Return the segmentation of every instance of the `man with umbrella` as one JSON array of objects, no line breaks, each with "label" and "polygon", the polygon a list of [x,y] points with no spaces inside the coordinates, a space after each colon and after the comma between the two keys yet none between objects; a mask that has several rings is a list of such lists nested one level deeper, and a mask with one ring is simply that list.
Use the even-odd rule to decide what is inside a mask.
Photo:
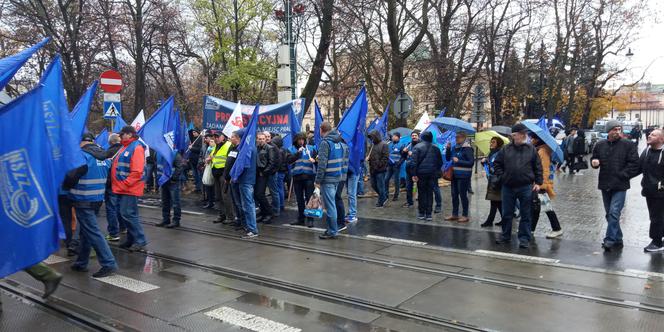
[{"label": "man with umbrella", "polygon": [[524,124],[518,123],[512,127],[512,142],[503,148],[494,161],[495,174],[499,177],[502,183],[502,191],[501,189],[503,214],[502,237],[495,243],[508,245],[511,241],[512,221],[516,205],[518,200],[520,204],[521,217],[518,230],[519,248],[528,248],[531,237],[531,205],[533,192],[538,192],[543,182],[543,174],[541,162],[536,149],[531,145],[527,143],[526,133],[528,129]]}]

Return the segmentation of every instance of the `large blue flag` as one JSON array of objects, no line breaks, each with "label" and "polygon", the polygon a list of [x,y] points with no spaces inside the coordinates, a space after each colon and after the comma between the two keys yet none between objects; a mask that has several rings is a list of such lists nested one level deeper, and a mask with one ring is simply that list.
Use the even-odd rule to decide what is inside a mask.
[{"label": "large blue flag", "polygon": [[259,109],[259,104],[256,105],[249,122],[242,137],[242,139],[238,148],[238,154],[235,162],[230,172],[232,182],[237,181],[244,171],[251,166],[252,156],[251,156],[256,144],[256,134]]},{"label": "large blue flag", "polygon": [[79,134],[80,138],[86,130],[86,124],[90,108],[95,96],[96,91],[98,82],[94,81],[93,83],[79,100],[72,111],[69,115],[72,122],[72,128],[73,132]]},{"label": "large blue flag", "polygon": [[107,128],[105,128],[96,136],[95,140],[95,144],[99,145],[100,146],[104,149],[108,149],[109,145],[108,141],[109,135]]},{"label": "large blue flag", "polygon": [[350,153],[349,160],[349,165],[355,172],[359,172],[361,160],[364,159],[365,149],[365,137],[363,130],[366,124],[366,118],[368,107],[366,95],[366,88],[363,86],[348,110],[340,121],[337,128],[345,142],[348,144]]},{"label": "large blue flag", "polygon": [[81,136],[72,130],[68,107],[64,93],[64,88],[62,80],[62,68],[60,56],[58,54],[47,68],[40,81],[41,87],[42,109],[46,125],[47,137],[47,141],[51,149],[51,155],[55,164],[56,179],[59,184],[64,180],[65,175],[68,171],[83,165],[86,161],[80,149]]},{"label": "large blue flag", "polygon": [[3,205],[0,211],[0,278],[42,261],[58,249],[59,219],[57,195],[62,180],[57,180],[63,174],[59,160],[54,160],[53,153],[47,134],[47,125],[44,115],[44,105],[48,102],[45,91],[48,87],[40,86],[15,99],[0,109],[0,175],[0,197]]},{"label": "large blue flag", "polygon": [[167,181],[169,180],[172,172],[172,167],[175,155],[175,137],[176,115],[174,111],[174,99],[172,95],[160,107],[145,123],[141,128],[138,133],[145,143],[152,149],[156,151],[158,155],[162,158],[163,174],[158,180],[159,186],[163,185]]},{"label": "large blue flag", "polygon": [[320,125],[321,125],[323,121],[323,117],[320,110],[317,100],[314,100],[315,106],[315,110],[314,114],[315,118],[314,131],[314,143],[317,147],[322,139],[320,135]]},{"label": "large blue flag", "polygon": [[289,149],[293,144],[293,138],[301,131],[301,126],[299,121],[299,117],[296,115],[295,111],[291,109],[288,116],[289,122],[289,132],[282,136],[283,142],[283,148]]},{"label": "large blue flag", "polygon": [[122,128],[126,126],[127,126],[127,124],[123,119],[121,115],[117,116],[119,117],[116,117],[114,121],[115,121],[113,128],[113,132],[115,133],[119,133]]},{"label": "large blue flag", "polygon": [[387,130],[389,118],[389,104],[388,104],[385,109],[384,113],[383,114],[376,123],[375,127],[374,129],[379,131],[380,135],[381,133],[381,138],[383,139],[387,138]]},{"label": "large blue flag", "polygon": [[188,140],[187,124],[185,119],[181,119],[181,113],[178,109],[176,120],[176,130],[175,141],[176,149],[182,153],[184,153],[188,148]]},{"label": "large blue flag", "polygon": [[50,38],[46,38],[37,44],[14,55],[0,59],[0,90],[2,90],[13,77],[16,73],[25,63],[31,56],[48,42]]}]

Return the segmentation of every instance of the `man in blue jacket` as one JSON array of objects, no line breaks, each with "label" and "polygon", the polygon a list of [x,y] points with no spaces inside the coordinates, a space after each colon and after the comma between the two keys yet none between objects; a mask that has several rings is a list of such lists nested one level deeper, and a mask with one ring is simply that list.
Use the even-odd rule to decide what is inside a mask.
[{"label": "man in blue jacket", "polygon": [[[257,162],[257,150],[255,146],[252,146],[251,159],[248,165],[233,185],[236,185],[240,195],[240,200],[244,221],[244,225],[247,231],[246,235],[242,238],[253,238],[258,236],[258,231],[256,221],[256,213],[254,199],[254,185],[256,184]],[[241,129],[231,134],[234,136],[233,141],[240,142],[246,129]],[[229,153],[229,157],[236,158],[238,154],[230,155]]]},{"label": "man in blue jacket", "polygon": [[403,160],[401,157],[402,151],[406,146],[400,142],[402,136],[397,132],[393,132],[390,143],[388,144],[389,156],[388,162],[387,175],[385,181],[385,189],[389,194],[389,186],[390,182],[394,177],[394,183],[395,191],[393,197],[393,202],[398,200],[400,186],[400,173],[401,167]]},{"label": "man in blue jacket", "polygon": [[[468,192],[471,182],[472,169],[474,161],[474,157],[473,150],[467,140],[467,136],[465,132],[458,132],[456,135],[456,144],[454,148],[451,148],[449,142],[446,151],[446,160],[452,160],[453,176],[451,183],[451,190],[453,209],[452,215],[445,218],[448,221],[456,221],[464,223],[469,221],[468,216],[469,207]],[[459,198],[463,209],[461,218],[459,216]]]},{"label": "man in blue jacket", "polygon": [[413,182],[417,183],[418,191],[418,219],[428,221],[432,221],[433,193],[433,189],[435,185],[443,163],[441,153],[438,147],[432,144],[433,134],[427,131],[421,135],[422,141],[413,148],[412,154],[412,158],[409,163],[408,167],[415,173],[412,177]]},{"label": "man in blue jacket", "polygon": [[338,231],[337,221],[338,217],[335,201],[335,197],[339,183],[342,179],[344,167],[347,167],[347,159],[345,162],[343,157],[348,155],[348,148],[341,140],[338,131],[332,130],[332,126],[327,122],[323,122],[320,127],[320,132],[323,139],[319,144],[318,161],[318,168],[316,173],[315,184],[316,188],[319,189],[327,215],[327,229],[325,233],[319,236],[320,239],[336,239]]}]

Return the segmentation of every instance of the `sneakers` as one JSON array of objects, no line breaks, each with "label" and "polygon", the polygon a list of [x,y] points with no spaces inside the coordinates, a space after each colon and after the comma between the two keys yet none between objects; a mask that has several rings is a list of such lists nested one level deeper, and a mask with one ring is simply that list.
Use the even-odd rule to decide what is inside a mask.
[{"label": "sneakers", "polygon": [[338,232],[341,232],[347,230],[347,226],[345,225],[341,227],[339,227]]},{"label": "sneakers", "polygon": [[117,268],[103,267],[98,271],[96,272],[91,276],[94,278],[100,278],[107,277],[114,274],[117,270]]},{"label": "sneakers", "polygon": [[563,231],[562,229],[558,231],[552,231],[546,235],[547,240],[548,239],[552,239],[557,238],[563,235]]},{"label": "sneakers", "polygon": [[133,244],[127,248],[130,252],[141,252],[145,251],[145,246],[139,245],[135,243]]},{"label": "sneakers", "polygon": [[109,234],[107,235],[106,235],[105,239],[108,241],[112,242],[116,242],[120,240],[120,237],[116,235],[114,236]]},{"label": "sneakers", "polygon": [[346,223],[352,224],[356,223],[358,220],[359,219],[355,216],[351,216],[353,217],[349,217],[346,221],[348,222]]},{"label": "sneakers", "polygon": [[493,226],[493,222],[489,221],[485,221],[484,223],[480,224],[480,227],[484,228],[487,227],[491,227]]},{"label": "sneakers", "polygon": [[119,248],[123,249],[127,249],[131,247],[131,243],[125,242],[124,242],[119,245]]},{"label": "sneakers", "polygon": [[161,223],[154,225],[157,227],[165,227],[169,225],[169,222],[161,222]]},{"label": "sneakers", "polygon": [[172,223],[166,226],[166,228],[167,228],[171,229],[180,227],[179,221],[178,223]]},{"label": "sneakers", "polygon": [[659,246],[655,244],[653,243],[655,242],[651,242],[649,245],[644,248],[644,252],[659,252],[664,251],[664,246]]},{"label": "sneakers", "polygon": [[414,204],[412,204],[407,202],[403,204],[402,207],[406,208],[410,208],[413,207]]},{"label": "sneakers", "polygon": [[425,219],[427,221],[432,221],[433,220],[431,215],[427,215]]},{"label": "sneakers", "polygon": [[521,242],[520,240],[519,244],[519,248],[524,249],[528,249],[529,247],[529,243],[527,242]]},{"label": "sneakers", "polygon": [[248,232],[241,238],[248,239],[258,237],[258,234],[256,234],[252,232]]},{"label": "sneakers", "polygon": [[327,240],[328,239],[335,239],[338,237],[335,235],[331,235],[327,233],[326,233],[319,235],[319,239]]},{"label": "sneakers", "polygon": [[501,221],[495,224],[494,226],[502,226],[504,223],[502,220]]},{"label": "sneakers", "polygon": [[436,214],[441,213],[442,211],[442,207],[438,206],[437,205],[434,209],[433,213]]},{"label": "sneakers", "polygon": [[422,220],[426,219],[425,218],[425,215],[423,214],[418,213],[417,219]]},{"label": "sneakers", "polygon": [[502,239],[497,239],[495,242],[496,244],[501,245],[507,245],[511,243],[511,240],[507,239],[504,239],[500,238]]}]

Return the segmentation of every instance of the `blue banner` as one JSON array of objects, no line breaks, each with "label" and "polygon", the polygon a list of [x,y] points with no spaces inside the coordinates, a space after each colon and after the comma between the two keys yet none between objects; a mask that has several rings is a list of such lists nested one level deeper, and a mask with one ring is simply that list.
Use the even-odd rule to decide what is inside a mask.
[{"label": "blue banner", "polygon": [[98,82],[94,81],[93,83],[79,100],[72,111],[69,115],[72,122],[72,130],[81,137],[87,131],[86,124],[90,108],[95,96],[96,91]]},{"label": "blue banner", "polygon": [[108,141],[109,135],[107,128],[104,128],[96,137],[95,139],[95,143],[104,149],[108,149],[109,145]]},{"label": "blue banner", "polygon": [[0,59],[0,90],[2,90],[6,85],[13,77],[17,71],[21,68],[30,57],[50,40],[49,38],[46,38],[37,44],[14,55],[10,56]]},{"label": "blue banner", "polygon": [[314,110],[315,123],[314,124],[314,143],[317,147],[322,139],[320,135],[320,126],[323,122],[323,118],[318,104],[316,100],[314,102],[315,105]]},{"label": "blue banner", "polygon": [[[291,127],[293,123],[290,118],[290,113],[295,114],[297,122],[301,124],[303,115],[304,99],[299,99],[289,102],[270,105],[260,105],[257,126],[257,131],[267,131],[277,133],[284,138],[293,131]],[[204,96],[203,121],[203,128],[217,130],[222,130],[230,117],[237,104],[235,103],[210,96]],[[241,104],[244,127],[247,127],[253,111],[256,105],[247,105]],[[297,128],[296,133],[301,129]]]},{"label": "blue banner", "polygon": [[360,168],[360,162],[364,159],[365,151],[365,135],[363,132],[366,122],[366,117],[368,109],[368,105],[366,95],[366,88],[363,86],[353,102],[338,124],[337,128],[345,142],[348,144],[350,154],[349,159],[349,169],[358,175]]},{"label": "blue banner", "polygon": [[236,182],[246,169],[251,167],[252,155],[251,155],[255,148],[256,144],[256,135],[259,104],[257,104],[254,109],[253,113],[247,126],[243,129],[244,131],[241,141],[238,147],[238,154],[235,162],[231,169],[230,173],[232,182]]},{"label": "blue banner", "polygon": [[174,111],[174,99],[172,95],[160,107],[145,123],[138,132],[138,134],[148,146],[156,151],[159,157],[163,158],[163,175],[158,179],[159,187],[170,179],[175,152],[176,115]]}]

